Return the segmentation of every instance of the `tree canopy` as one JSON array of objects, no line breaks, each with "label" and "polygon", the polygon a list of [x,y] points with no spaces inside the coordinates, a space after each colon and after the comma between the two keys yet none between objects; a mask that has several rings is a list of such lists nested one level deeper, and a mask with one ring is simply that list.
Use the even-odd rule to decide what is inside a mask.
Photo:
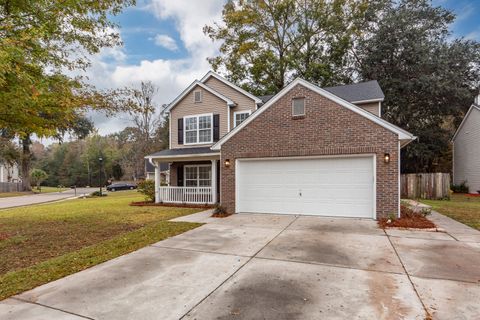
[{"label": "tree canopy", "polygon": [[276,93],[295,77],[301,77],[320,86],[338,85],[367,80],[378,80],[386,96],[382,106],[382,117],[418,136],[418,140],[406,148],[403,153],[402,168],[404,172],[437,171],[451,171],[450,139],[457,125],[477,94],[480,83],[480,45],[476,41],[454,38],[449,29],[456,17],[453,13],[426,0],[371,0],[367,1],[357,0],[242,0],[227,2],[224,7],[221,23],[204,27],[204,32],[214,41],[221,42],[219,54],[209,59],[214,69],[223,71],[230,80],[257,94],[269,94]]},{"label": "tree canopy", "polygon": [[88,109],[101,110],[111,112],[128,109],[128,104],[123,102],[116,93],[99,91],[83,82],[81,78],[67,76],[66,71],[85,69],[89,64],[88,56],[99,52],[102,48],[120,45],[120,39],[115,24],[111,22],[110,16],[120,13],[124,7],[134,4],[134,0],[81,1],[71,0],[19,0],[15,1],[3,0],[0,3],[0,127],[21,140],[23,147],[22,168],[24,188],[29,189],[29,168],[31,135],[59,138],[65,132],[74,131]]}]

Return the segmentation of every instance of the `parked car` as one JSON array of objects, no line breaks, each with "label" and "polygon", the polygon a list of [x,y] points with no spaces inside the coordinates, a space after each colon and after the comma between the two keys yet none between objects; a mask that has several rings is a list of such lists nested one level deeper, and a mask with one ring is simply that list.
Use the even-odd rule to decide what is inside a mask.
[{"label": "parked car", "polygon": [[137,188],[137,185],[129,183],[114,183],[112,184],[107,186],[106,189],[113,192],[120,190],[132,190]]}]

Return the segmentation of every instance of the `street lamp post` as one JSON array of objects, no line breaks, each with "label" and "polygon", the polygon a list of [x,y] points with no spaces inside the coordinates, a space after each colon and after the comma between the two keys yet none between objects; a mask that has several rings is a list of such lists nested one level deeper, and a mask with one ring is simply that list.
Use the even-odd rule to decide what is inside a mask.
[{"label": "street lamp post", "polygon": [[100,164],[99,181],[100,191],[100,195],[102,195],[102,183],[103,167],[103,159],[102,157],[98,157],[100,158],[98,159]]}]

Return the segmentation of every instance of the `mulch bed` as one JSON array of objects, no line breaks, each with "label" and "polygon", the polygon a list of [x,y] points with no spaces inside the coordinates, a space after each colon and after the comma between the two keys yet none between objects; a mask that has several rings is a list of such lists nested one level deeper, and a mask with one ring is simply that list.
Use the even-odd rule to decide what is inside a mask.
[{"label": "mulch bed", "polygon": [[382,229],[389,228],[402,228],[425,229],[435,229],[436,225],[421,214],[416,212],[408,207],[401,205],[401,217],[394,220],[388,222],[389,219],[385,218],[379,219],[378,224]]},{"label": "mulch bed", "polygon": [[480,193],[478,194],[467,194],[468,197],[480,197]]},{"label": "mulch bed", "polygon": [[210,209],[214,207],[213,205],[205,205],[185,204],[164,203],[156,203],[147,201],[144,201],[140,202],[132,202],[128,205],[132,206],[145,207],[145,206],[152,207],[167,207],[186,208],[195,208]]},{"label": "mulch bed", "polygon": [[217,218],[225,218],[230,216],[233,214],[227,213],[216,213],[212,214],[212,217]]}]

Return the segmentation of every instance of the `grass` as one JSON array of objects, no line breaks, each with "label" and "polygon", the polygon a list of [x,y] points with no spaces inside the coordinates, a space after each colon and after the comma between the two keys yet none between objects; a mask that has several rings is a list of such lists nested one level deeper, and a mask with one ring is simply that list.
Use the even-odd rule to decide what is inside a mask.
[{"label": "grass", "polygon": [[0,193],[0,198],[3,198],[21,196],[30,195],[40,193],[48,193],[59,192],[64,191],[69,189],[67,188],[49,187],[43,186],[39,191],[36,187],[32,187],[32,191],[16,192],[4,192]]},{"label": "grass", "polygon": [[196,212],[200,209],[156,207],[132,207],[127,205],[132,201],[139,201],[143,197],[135,192],[119,192],[103,198],[80,199],[44,205],[18,208],[0,211],[0,300],[21,292],[87,268],[199,226],[199,224],[166,221],[172,218]]},{"label": "grass", "polygon": [[474,197],[468,196],[464,194],[453,194],[450,200],[422,200],[422,202],[431,206],[432,206],[432,209],[445,215],[460,222],[470,226],[480,231],[480,197]]},{"label": "grass", "polygon": [[68,188],[63,188],[53,187],[43,186],[39,189],[35,188],[37,187],[32,187],[32,191],[35,193],[48,193],[59,192],[68,190]]},{"label": "grass", "polygon": [[19,196],[29,195],[34,194],[31,192],[4,192],[0,193],[0,198],[16,197]]}]

